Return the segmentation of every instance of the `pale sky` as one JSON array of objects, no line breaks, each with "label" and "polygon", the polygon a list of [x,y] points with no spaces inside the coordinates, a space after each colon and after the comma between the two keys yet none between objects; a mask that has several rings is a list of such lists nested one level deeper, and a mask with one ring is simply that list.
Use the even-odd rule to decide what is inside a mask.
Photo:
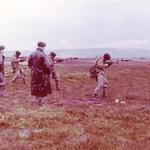
[{"label": "pale sky", "polygon": [[20,49],[32,49],[36,48],[36,44],[39,40],[47,42],[47,48],[101,48],[105,47],[122,48],[139,48],[150,49],[150,0],[0,0],[0,44],[6,46],[7,50]]}]

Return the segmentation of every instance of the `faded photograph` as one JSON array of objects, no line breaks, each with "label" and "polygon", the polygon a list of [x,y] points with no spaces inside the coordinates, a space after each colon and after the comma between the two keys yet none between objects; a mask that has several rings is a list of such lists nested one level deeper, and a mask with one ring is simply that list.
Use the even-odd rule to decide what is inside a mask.
[{"label": "faded photograph", "polygon": [[0,0],[0,150],[101,150],[150,150],[150,18],[150,0]]}]

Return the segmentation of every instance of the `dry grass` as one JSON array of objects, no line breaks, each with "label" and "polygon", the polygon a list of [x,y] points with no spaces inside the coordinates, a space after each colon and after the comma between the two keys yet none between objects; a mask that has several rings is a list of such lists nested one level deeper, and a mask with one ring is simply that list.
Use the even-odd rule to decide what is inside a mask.
[{"label": "dry grass", "polygon": [[[70,62],[67,64],[62,64],[57,67],[61,75],[61,85],[62,91],[60,92],[53,91],[53,94],[45,98],[49,105],[40,108],[35,101],[34,97],[30,96],[30,71],[25,66],[28,77],[28,85],[23,85],[21,80],[19,80],[14,84],[8,86],[7,88],[8,98],[1,98],[0,105],[0,149],[7,150],[15,149],[18,150],[28,150],[32,149],[41,150],[41,149],[48,150],[76,150],[80,149],[93,150],[149,150],[150,148],[150,71],[148,63],[137,63],[131,62],[112,66],[107,72],[109,80],[108,95],[108,99],[103,99],[99,95],[99,101],[101,101],[102,106],[99,107],[91,104],[80,104],[57,106],[52,103],[63,100],[88,101],[95,86],[96,82],[88,77],[88,71],[91,64],[87,62],[83,63],[78,61],[74,62]],[[126,101],[126,105],[115,104],[114,101],[117,98]],[[12,76],[10,69],[7,68],[6,73],[8,81]]]}]

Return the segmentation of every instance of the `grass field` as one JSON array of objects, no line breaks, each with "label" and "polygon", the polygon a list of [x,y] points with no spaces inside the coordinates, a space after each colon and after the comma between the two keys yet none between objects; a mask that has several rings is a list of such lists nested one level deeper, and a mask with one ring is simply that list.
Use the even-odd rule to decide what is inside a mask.
[{"label": "grass field", "polygon": [[[101,104],[100,106],[95,105],[88,102],[95,87],[97,82],[90,78],[89,77],[89,69],[92,65],[92,61],[82,60],[71,60],[69,61],[58,65],[57,68],[61,78],[61,91],[57,92],[54,87],[54,83],[52,80],[53,94],[46,97],[45,100],[49,103],[45,106],[39,107],[34,97],[31,96],[30,91],[30,71],[27,66],[23,66],[27,75],[27,85],[23,84],[22,80],[17,80],[16,83],[8,85],[4,91],[9,95],[5,98],[0,98],[0,150],[44,150],[113,150],[150,150],[150,62],[125,62],[114,65],[106,71],[108,77],[109,83],[107,91],[107,98],[103,99],[100,94],[98,99]],[[11,69],[8,65],[6,68],[6,76],[7,80],[11,80],[12,76]],[[115,98],[125,102],[125,104],[115,103]]]}]

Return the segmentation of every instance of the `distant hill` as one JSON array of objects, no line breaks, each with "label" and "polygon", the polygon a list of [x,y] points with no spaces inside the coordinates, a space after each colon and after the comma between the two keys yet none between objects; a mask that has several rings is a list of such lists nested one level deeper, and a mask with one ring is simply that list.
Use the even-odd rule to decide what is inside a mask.
[{"label": "distant hill", "polygon": [[[111,57],[120,58],[150,58],[150,50],[144,49],[123,49],[107,48],[94,48],[88,49],[90,48],[85,48],[83,49],[56,49],[55,52],[57,53],[58,57],[78,57],[80,58],[95,57],[101,54],[106,53],[106,52],[111,54],[113,56]],[[23,50],[22,53],[23,56],[28,56],[35,50]],[[5,51],[5,56],[10,57],[14,54],[14,51]],[[47,55],[49,53],[51,52],[46,50]]]}]

